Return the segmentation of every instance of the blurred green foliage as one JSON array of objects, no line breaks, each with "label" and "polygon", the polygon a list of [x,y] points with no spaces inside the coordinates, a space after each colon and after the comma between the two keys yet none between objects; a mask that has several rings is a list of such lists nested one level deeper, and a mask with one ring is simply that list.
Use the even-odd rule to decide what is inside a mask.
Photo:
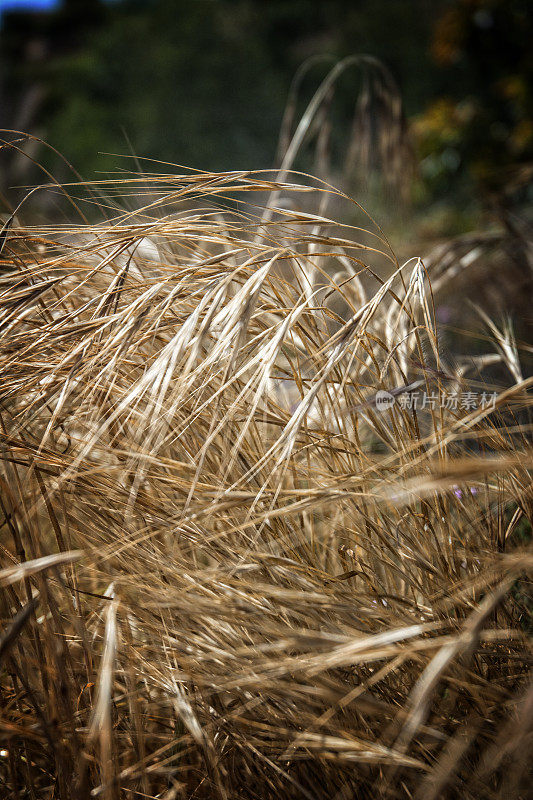
[{"label": "blurred green foliage", "polygon": [[[146,157],[210,170],[272,167],[285,102],[295,71],[306,58],[323,52],[335,59],[353,53],[371,53],[385,62],[399,84],[421,160],[422,184],[418,195],[424,199],[453,197],[457,203],[467,203],[480,187],[489,192],[501,185],[501,171],[527,164],[533,159],[531,11],[528,0],[331,0],[325,4],[303,0],[114,0],[66,0],[58,10],[49,14],[6,13],[0,39],[2,70],[2,127],[21,129],[43,136],[86,176],[118,166],[119,160],[101,153],[133,153]],[[358,77],[349,72],[340,83],[331,112],[335,130],[341,132],[349,126],[359,87]],[[302,104],[310,98],[327,68],[323,63],[312,69],[302,88]],[[53,155],[40,150],[36,157],[62,179],[67,176]],[[4,182],[14,178],[7,169]]]}]

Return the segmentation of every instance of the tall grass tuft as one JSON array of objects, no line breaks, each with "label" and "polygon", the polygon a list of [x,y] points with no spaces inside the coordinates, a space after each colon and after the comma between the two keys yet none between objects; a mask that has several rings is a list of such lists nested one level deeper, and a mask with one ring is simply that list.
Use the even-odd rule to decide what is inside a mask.
[{"label": "tall grass tuft", "polygon": [[[532,469],[528,389],[511,329],[487,319],[493,341],[466,366],[442,355],[430,277],[422,259],[399,264],[383,232],[348,198],[326,185],[289,172],[282,183],[268,173],[145,175],[64,189],[83,215],[100,206],[103,221],[43,227],[4,226],[0,267],[0,338],[1,660],[0,777],[9,798],[84,800],[91,798],[329,798],[462,798],[526,798],[532,735],[530,664]],[[483,371],[496,360],[508,369],[509,385],[495,388]],[[454,273],[454,260],[438,269],[439,292]],[[345,208],[331,220],[327,207]],[[491,402],[470,402],[485,393]]]}]

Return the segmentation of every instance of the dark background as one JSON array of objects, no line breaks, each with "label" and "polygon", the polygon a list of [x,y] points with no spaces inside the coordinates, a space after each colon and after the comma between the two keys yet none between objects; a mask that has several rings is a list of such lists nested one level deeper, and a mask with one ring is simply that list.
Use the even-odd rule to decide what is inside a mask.
[{"label": "dark background", "polygon": [[[303,82],[298,112],[302,111],[334,60],[353,53],[368,53],[383,60],[399,86],[419,171],[408,192],[413,209],[424,208],[424,225],[433,233],[452,234],[470,229],[494,202],[529,208],[531,197],[529,177],[533,156],[532,46],[533,23],[529,0],[373,0],[313,2],[306,0],[114,0],[64,0],[49,11],[3,10],[0,34],[1,84],[1,127],[31,133],[54,147],[87,179],[130,165],[113,154],[130,154],[208,170],[274,167],[283,111],[294,73],[307,58],[326,53],[333,60],[314,65]],[[32,158],[60,180],[69,179],[68,169],[53,152],[36,142],[2,132],[3,145],[0,187],[5,198],[17,187],[47,179],[33,166]],[[362,78],[354,68],[342,77],[330,105],[332,163],[339,165],[338,179],[349,186],[350,176],[341,174],[342,156]],[[311,148],[304,149],[295,166],[313,170]],[[158,172],[171,167],[145,166]]]}]

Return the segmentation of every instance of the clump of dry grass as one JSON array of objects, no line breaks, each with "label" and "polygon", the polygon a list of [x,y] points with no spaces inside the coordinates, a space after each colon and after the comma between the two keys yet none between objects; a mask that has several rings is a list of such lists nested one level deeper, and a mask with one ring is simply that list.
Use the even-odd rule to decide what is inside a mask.
[{"label": "clump of dry grass", "polygon": [[[283,184],[267,173],[197,174],[132,178],[88,187],[87,199],[107,197],[106,222],[35,229],[13,225],[4,231],[0,287],[2,573],[2,779],[12,798],[353,798],[526,798],[531,727],[530,643],[526,631],[532,497],[528,388],[511,330],[494,327],[496,357],[509,363],[513,383],[499,392],[494,408],[450,408],[440,400],[453,392],[493,390],[482,382],[483,357],[475,377],[441,360],[432,291],[424,264],[418,259],[399,266],[384,234],[351,203],[352,226],[327,218],[328,201],[352,203],[329,187],[289,173]],[[416,389],[432,395],[433,408],[403,409],[400,399]],[[290,192],[293,208],[257,209],[264,197]],[[381,389],[397,400],[383,411],[378,404]]]}]

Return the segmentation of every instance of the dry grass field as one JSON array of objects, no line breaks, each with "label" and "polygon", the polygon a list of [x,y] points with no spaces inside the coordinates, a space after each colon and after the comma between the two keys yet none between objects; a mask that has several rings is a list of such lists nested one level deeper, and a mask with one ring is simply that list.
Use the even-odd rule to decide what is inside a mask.
[{"label": "dry grass field", "polygon": [[[2,228],[0,266],[1,717],[0,779],[5,797],[23,800],[266,798],[524,800],[529,794],[532,737],[531,634],[531,523],[533,514],[530,388],[511,327],[479,310],[486,334],[483,353],[463,359],[442,352],[435,307],[457,276],[457,260],[398,262],[383,232],[354,201],[322,183],[296,174],[184,172],[175,176],[145,175],[62,189],[71,199],[73,223],[35,228],[12,221]],[[494,367],[507,383],[494,384]]]}]

